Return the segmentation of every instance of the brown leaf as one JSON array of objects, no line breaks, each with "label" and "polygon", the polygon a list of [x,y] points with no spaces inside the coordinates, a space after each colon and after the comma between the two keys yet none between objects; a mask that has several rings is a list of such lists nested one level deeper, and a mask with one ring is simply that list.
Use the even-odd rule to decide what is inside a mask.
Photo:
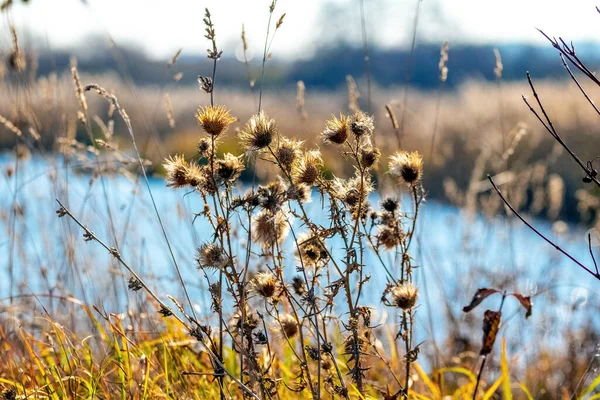
[{"label": "brown leaf", "polygon": [[526,314],[525,317],[528,318],[532,315],[532,304],[531,297],[529,296],[524,296],[520,294],[516,293],[515,293],[511,295],[514,296],[526,310]]},{"label": "brown leaf", "polygon": [[502,313],[499,311],[486,310],[484,315],[483,326],[483,332],[484,332],[482,348],[479,355],[486,355],[492,352],[496,337],[499,327]]},{"label": "brown leaf", "polygon": [[481,288],[479,289],[478,289],[473,298],[471,301],[471,303],[463,308],[463,312],[469,312],[475,308],[478,305],[486,298],[491,295],[500,292],[496,289],[490,288]]}]

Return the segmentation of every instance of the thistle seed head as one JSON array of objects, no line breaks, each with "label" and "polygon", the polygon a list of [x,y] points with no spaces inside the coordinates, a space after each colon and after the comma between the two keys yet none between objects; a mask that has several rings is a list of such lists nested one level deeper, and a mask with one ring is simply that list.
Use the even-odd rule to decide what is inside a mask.
[{"label": "thistle seed head", "polygon": [[422,156],[417,152],[412,152],[400,151],[390,157],[389,168],[389,173],[401,183],[404,183],[410,186],[415,186],[421,181],[422,177],[423,163]]},{"label": "thistle seed head", "polygon": [[260,113],[253,115],[246,125],[243,131],[238,134],[238,137],[242,146],[246,152],[256,152],[264,149],[270,145],[277,133],[277,128],[274,120],[269,118],[262,110]]},{"label": "thistle seed head", "polygon": [[345,143],[349,134],[350,128],[350,123],[349,125],[350,118],[341,114],[339,119],[332,115],[332,119],[327,121],[325,130],[321,134],[322,137],[325,143],[330,143],[334,144],[341,145]]},{"label": "thistle seed head", "polygon": [[269,249],[277,244],[281,244],[285,239],[288,233],[289,228],[286,216],[282,210],[274,213],[267,210],[264,210],[259,213],[255,219],[255,227],[252,232],[254,240],[262,245],[264,249]]},{"label": "thistle seed head", "polygon": [[298,323],[294,317],[289,314],[284,314],[279,317],[278,321],[280,325],[279,332],[282,338],[291,338],[297,335],[299,331]]},{"label": "thistle seed head", "polygon": [[214,243],[203,243],[199,248],[197,254],[196,260],[199,268],[211,268],[221,270],[225,268],[229,262],[229,258],[223,249],[218,245]]},{"label": "thistle seed head", "polygon": [[412,309],[415,306],[418,294],[418,289],[411,283],[407,283],[403,284],[399,284],[393,287],[391,290],[393,304],[397,307],[405,311]]},{"label": "thistle seed head", "polygon": [[369,136],[373,134],[374,128],[373,117],[369,116],[361,111],[357,111],[352,117],[350,121],[350,128],[353,134],[357,137]]},{"label": "thistle seed head", "polygon": [[198,124],[204,131],[213,136],[219,136],[225,132],[230,124],[236,121],[236,120],[225,107],[221,105],[214,106],[200,107],[197,112],[196,116]]},{"label": "thistle seed head", "polygon": [[251,289],[257,293],[261,296],[266,299],[271,298],[276,294],[277,288],[277,279],[272,273],[268,272],[260,272],[252,279],[251,284]]},{"label": "thistle seed head", "polygon": [[225,183],[231,183],[237,180],[242,172],[245,168],[244,164],[239,157],[237,157],[227,152],[222,159],[217,160],[215,167],[215,173],[219,181]]},{"label": "thistle seed head", "polygon": [[291,173],[294,184],[298,185],[303,184],[310,186],[314,185],[320,175],[320,169],[322,168],[323,164],[320,152],[317,150],[313,150],[305,153],[301,159],[300,159],[293,165]]}]

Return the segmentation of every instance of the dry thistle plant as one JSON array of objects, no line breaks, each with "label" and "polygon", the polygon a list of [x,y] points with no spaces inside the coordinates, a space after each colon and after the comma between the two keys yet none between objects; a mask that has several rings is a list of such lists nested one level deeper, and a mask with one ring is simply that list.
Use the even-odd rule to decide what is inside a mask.
[{"label": "dry thistle plant", "polygon": [[[375,210],[368,199],[374,188],[372,169],[379,159],[380,151],[371,144],[374,127],[373,117],[359,111],[351,115],[333,116],[326,124],[321,136],[325,144],[335,146],[345,161],[354,167],[355,175],[347,178],[324,176],[325,161],[317,149],[304,149],[304,143],[282,135],[275,122],[263,110],[251,117],[237,136],[247,159],[275,166],[279,173],[276,179],[247,192],[238,187],[239,176],[246,167],[243,155],[219,154],[219,142],[234,119],[224,106],[199,107],[197,115],[198,124],[207,135],[199,141],[198,159],[189,160],[176,154],[165,162],[167,187],[192,189],[202,200],[205,206],[197,215],[207,221],[212,230],[198,250],[196,260],[211,294],[213,307],[219,327],[217,336],[211,339],[221,354],[225,342],[230,343],[239,356],[240,381],[264,398],[275,395],[284,388],[272,361],[282,356],[272,341],[275,337],[285,342],[297,361],[298,374],[295,382],[283,382],[288,390],[299,391],[308,390],[314,398],[321,398],[323,390],[347,398],[351,397],[344,374],[345,368],[360,393],[366,393],[368,364],[382,355],[373,353],[376,338],[369,308],[360,303],[371,275],[366,263],[367,252],[377,259],[388,276],[388,287],[381,296],[384,304],[397,310],[400,318],[396,339],[403,343],[405,355],[405,380],[397,389],[398,394],[408,395],[411,365],[418,358],[418,346],[414,346],[413,328],[419,292],[413,280],[414,264],[409,252],[414,237],[419,207],[423,199],[422,178],[422,158],[418,153],[401,151],[390,157],[388,175],[396,185],[397,195],[382,200],[380,211]],[[308,203],[317,193],[326,206],[327,218],[311,212]],[[409,192],[414,207],[411,213],[401,212],[399,199],[403,188]],[[337,328],[344,338],[340,349],[331,342]],[[390,251],[395,261],[390,266],[384,262],[384,253]],[[245,240],[234,232],[247,232],[246,244],[240,252],[239,242]],[[339,321],[335,330],[329,323]],[[224,292],[228,292],[228,301],[224,302]]]}]

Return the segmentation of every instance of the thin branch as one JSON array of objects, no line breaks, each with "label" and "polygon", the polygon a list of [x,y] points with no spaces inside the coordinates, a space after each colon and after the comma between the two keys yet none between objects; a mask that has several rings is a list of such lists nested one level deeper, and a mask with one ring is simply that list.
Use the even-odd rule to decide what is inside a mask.
[{"label": "thin branch", "polygon": [[577,260],[567,252],[560,247],[549,239],[539,231],[532,225],[522,217],[504,196],[495,183],[490,175],[488,173],[487,177],[494,189],[508,208],[529,228],[540,237],[555,248],[557,250],[567,257],[581,268],[593,276],[600,281],[600,275],[594,272],[583,264]]}]

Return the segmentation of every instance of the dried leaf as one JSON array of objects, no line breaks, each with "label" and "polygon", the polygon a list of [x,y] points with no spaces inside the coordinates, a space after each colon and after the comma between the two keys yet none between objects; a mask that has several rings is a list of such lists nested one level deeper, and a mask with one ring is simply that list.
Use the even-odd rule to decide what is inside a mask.
[{"label": "dried leaf", "polygon": [[495,293],[499,293],[500,292],[496,289],[486,288],[482,288],[478,289],[474,296],[469,305],[468,305],[463,308],[463,312],[469,312],[475,308],[477,306],[486,298],[491,295]]},{"label": "dried leaf", "polygon": [[483,326],[483,332],[484,332],[482,348],[479,355],[486,355],[492,352],[496,337],[499,327],[502,313],[499,311],[486,310],[484,315]]},{"label": "dried leaf", "polygon": [[531,297],[529,296],[524,296],[520,294],[516,293],[515,293],[511,295],[514,296],[526,310],[526,314],[525,317],[528,318],[532,315],[532,304]]}]

